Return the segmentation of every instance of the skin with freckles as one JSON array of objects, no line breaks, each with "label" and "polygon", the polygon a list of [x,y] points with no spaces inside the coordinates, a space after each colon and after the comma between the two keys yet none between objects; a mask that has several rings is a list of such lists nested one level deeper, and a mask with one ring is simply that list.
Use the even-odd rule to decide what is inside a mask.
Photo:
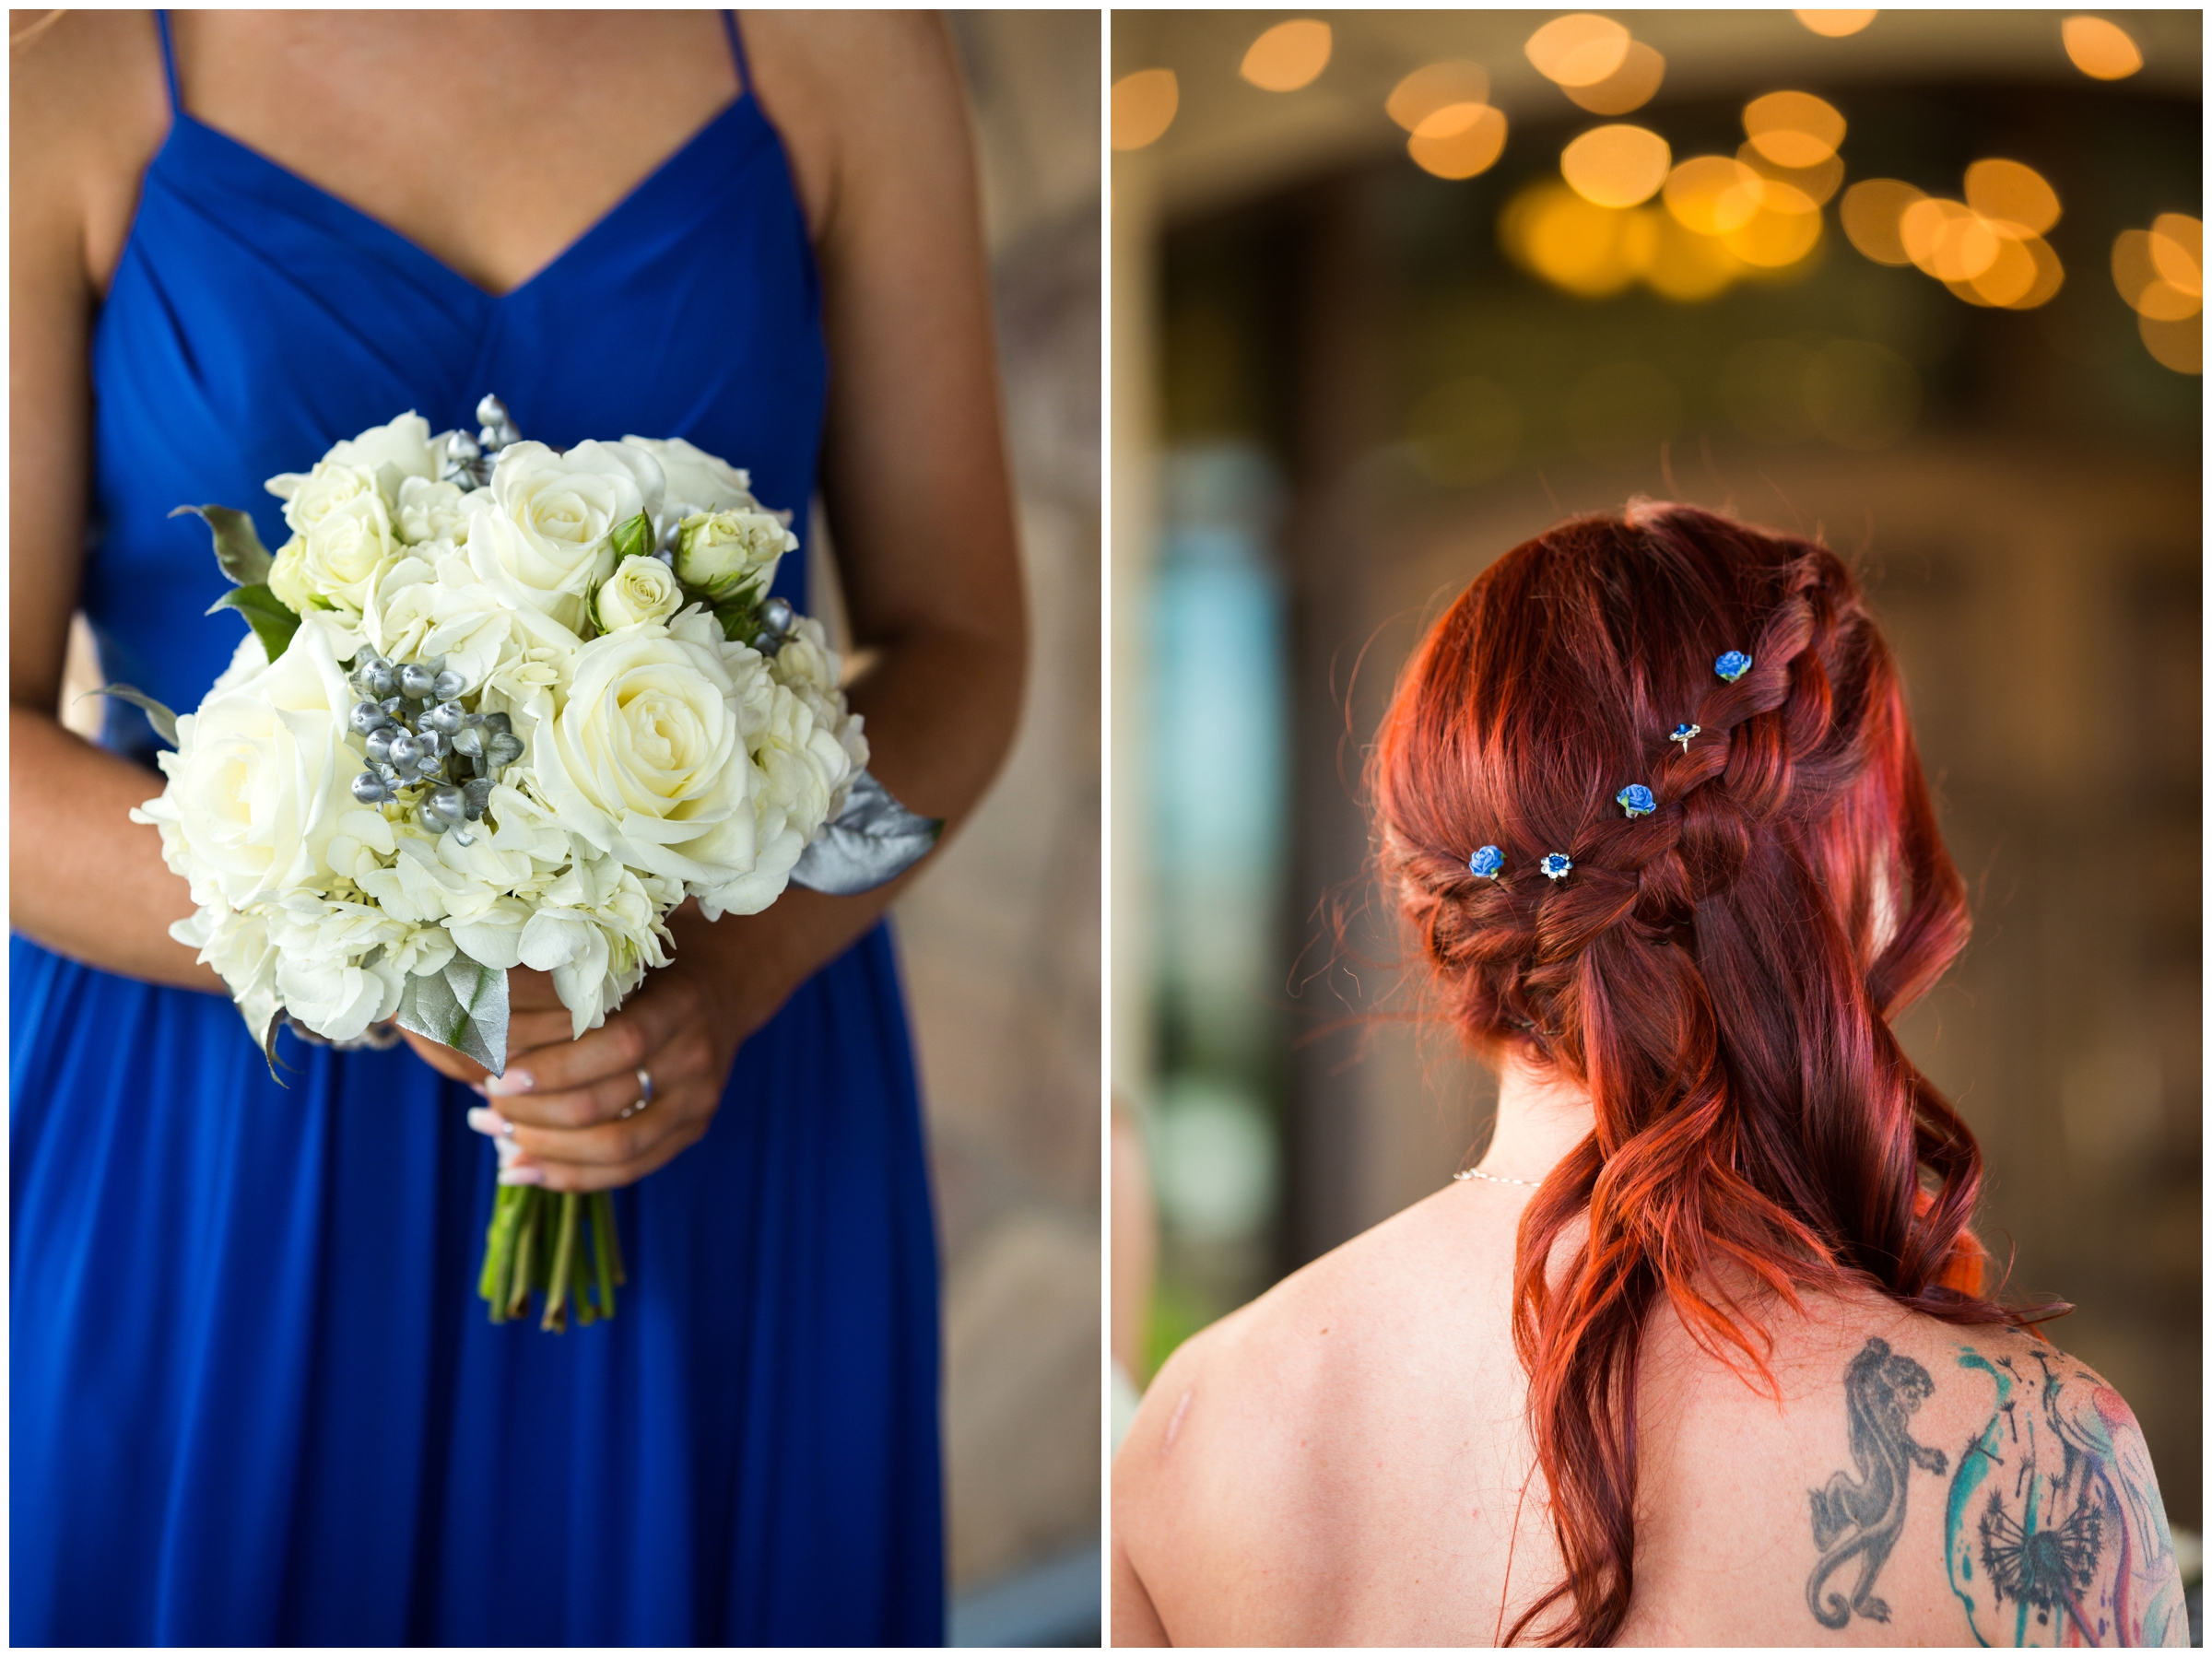
[{"label": "skin with freckles", "polygon": [[[973,159],[949,38],[926,13],[761,12],[742,18],[756,99],[783,141],[819,266],[831,372],[819,480],[859,672],[847,689],[866,727],[873,772],[912,810],[959,824],[982,795],[1011,744],[1024,669],[1025,616],[1003,444]],[[740,93],[720,20],[710,12],[179,12],[172,15],[182,100],[190,112],[400,232],[489,291],[507,292],[546,265]],[[220,981],[166,933],[193,905],[129,808],[160,791],[161,778],[68,733],[57,718],[66,634],[82,575],[89,453],[88,333],[127,236],[139,181],[171,123],[155,22],[145,11],[11,14],[11,924],[46,946],[112,971],[219,993]],[[678,911],[675,965],[652,976],[604,1026],[576,1043],[543,975],[512,974],[510,1076],[531,1089],[503,1098],[518,1166],[562,1191],[620,1186],[658,1168],[704,1134],[737,1047],[806,980],[869,930],[900,887],[844,899],[794,888],[765,913],[709,923]],[[455,1053],[417,1043],[426,1061],[464,1082],[483,1074]],[[650,1110],[615,1121],[638,1098],[640,1065],[655,1080]],[[229,618],[178,617],[178,626],[235,626]]]},{"label": "skin with freckles", "polygon": [[[1640,1472],[1633,1593],[1619,1644],[1777,1645],[2187,1642],[2174,1557],[2141,1436],[2116,1393],[2047,1342],[2000,1328],[1959,1329],[1867,1298],[1807,1297],[1802,1313],[1732,1285],[1772,1334],[1773,1393],[1762,1393],[1697,1347],[1664,1309],[1645,1333],[1638,1404]],[[1313,1263],[1179,1348],[1155,1379],[1112,1467],[1112,1617],[1115,1645],[1492,1645],[1562,1572],[1526,1419],[1527,1385],[1510,1332],[1514,1232],[1532,1193],[1521,1186],[1457,1181]],[[1505,1178],[1539,1180],[1594,1124],[1587,1096],[1508,1055],[1502,1070],[1497,1134],[1477,1166]],[[2072,1579],[2021,1540],[2032,1509],[2075,1525]],[[2028,1466],[2029,1403],[2037,1410],[2040,1463]]]}]

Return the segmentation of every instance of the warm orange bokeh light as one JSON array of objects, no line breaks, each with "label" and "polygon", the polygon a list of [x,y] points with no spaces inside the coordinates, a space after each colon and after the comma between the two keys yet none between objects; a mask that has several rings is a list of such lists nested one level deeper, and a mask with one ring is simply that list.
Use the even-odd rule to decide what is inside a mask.
[{"label": "warm orange bokeh light", "polygon": [[1964,183],[1966,203],[1985,217],[2013,229],[2017,235],[2041,235],[2058,221],[2062,211],[2055,193],[2042,176],[2020,162],[1992,159],[1975,161],[1966,170]]},{"label": "warm orange bokeh light", "polygon": [[1719,238],[1727,250],[1747,265],[1767,270],[1778,270],[1794,264],[1810,254],[1820,241],[1823,219],[1818,212],[1803,213],[1775,212],[1762,206],[1748,221]]},{"label": "warm orange bokeh light", "polygon": [[1409,156],[1420,168],[1435,176],[1454,181],[1474,177],[1493,165],[1502,152],[1508,126],[1502,112],[1487,104],[1458,103],[1432,112],[1417,126],[1406,143]]},{"label": "warm orange bokeh light", "polygon": [[1751,101],[1744,111],[1744,125],[1750,142],[1767,159],[1785,168],[1806,169],[1817,167],[1835,154],[1847,130],[1844,119],[1833,106],[1807,93],[1785,91],[1769,94]]},{"label": "warm orange bokeh light", "polygon": [[1607,79],[1624,65],[1631,41],[1628,29],[1613,19],[1592,14],[1571,14],[1547,22],[1530,38],[1524,49],[1531,63],[1544,76],[1563,87],[1593,87]]},{"label": "warm orange bokeh light", "polygon": [[1841,184],[1846,170],[1840,156],[1832,155],[1818,166],[1806,168],[1788,168],[1778,165],[1747,142],[1738,148],[1736,159],[1769,182],[1768,206],[1779,206],[1790,199],[1779,187],[1783,187],[1807,204],[1794,210],[1808,211],[1826,203]]},{"label": "warm orange bokeh light", "polygon": [[2163,366],[2182,374],[2201,375],[2203,371],[2203,318],[2201,312],[2178,322],[2162,322],[2147,316],[2138,318],[2138,331],[2149,354]]},{"label": "warm orange bokeh light", "polygon": [[1563,88],[1570,100],[1589,112],[1609,116],[1624,114],[1641,107],[1656,94],[1664,79],[1665,65],[1663,55],[1643,42],[1631,41],[1619,67],[1604,79],[1590,86],[1570,86]]},{"label": "warm orange bokeh light", "polygon": [[1855,184],[1846,191],[1840,205],[1840,217],[1847,238],[1863,255],[1882,264],[1900,266],[1914,263],[1900,236],[1900,220],[1909,208],[1925,198],[1924,194],[1910,184],[1893,179],[1869,179]]},{"label": "warm orange bokeh light", "polygon": [[2124,300],[2145,320],[2176,323],[2200,313],[2203,307],[2201,270],[2201,222],[2182,215],[2160,215],[2151,230],[2128,229],[2116,238],[2111,264],[2115,286]]},{"label": "warm orange bokeh light", "polygon": [[1796,9],[1794,14],[1800,23],[1816,34],[1830,38],[1840,38],[1857,33],[1866,28],[1878,13],[1872,9]]},{"label": "warm orange bokeh light", "polygon": [[1667,178],[1672,156],[1664,138],[1646,128],[1630,124],[1612,124],[1593,129],[1571,141],[1561,153],[1561,175],[1579,194],[1598,206],[1618,208],[1637,206],[1659,192]]},{"label": "warm orange bokeh light", "polygon": [[2077,69],[2095,79],[2122,79],[2142,68],[2143,54],[2130,35],[2122,27],[2102,18],[2079,16],[2066,18],[2062,26],[2062,39],[2066,54]]},{"label": "warm orange bokeh light", "polygon": [[1489,80],[1484,66],[1465,60],[1435,63],[1414,71],[1397,83],[1386,100],[1385,109],[1391,119],[1409,133],[1418,129],[1431,114],[1453,104],[1484,105],[1488,102]]},{"label": "warm orange bokeh light", "polygon": [[1315,19],[1295,19],[1279,23],[1263,32],[1248,49],[1239,71],[1246,81],[1265,90],[1283,92],[1301,88],[1318,76],[1329,61],[1334,39],[1328,24]]},{"label": "warm orange bokeh light", "polygon": [[1111,90],[1111,144],[1116,151],[1141,149],[1158,140],[1173,122],[1179,105],[1179,87],[1172,70],[1159,68],[1138,71],[1115,82]]},{"label": "warm orange bokeh light", "polygon": [[1746,225],[1761,207],[1765,187],[1759,174],[1734,159],[1718,156],[1700,156],[1680,162],[1668,176],[1663,191],[1666,208],[1686,229],[1705,236],[1719,236]]}]

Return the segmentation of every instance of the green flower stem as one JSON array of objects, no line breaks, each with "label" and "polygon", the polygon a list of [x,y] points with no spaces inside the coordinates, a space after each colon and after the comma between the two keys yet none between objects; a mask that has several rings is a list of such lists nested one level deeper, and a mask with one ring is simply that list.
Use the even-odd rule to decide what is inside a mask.
[{"label": "green flower stem", "polygon": [[592,1228],[600,1316],[609,1318],[615,1315],[615,1225],[611,1193],[602,1191],[594,1193],[592,1200]]},{"label": "green flower stem", "polygon": [[570,1289],[575,1250],[575,1236],[580,1196],[572,1192],[560,1194],[558,1237],[549,1269],[546,1306],[540,1329],[549,1332],[562,1331],[566,1326],[565,1308]]},{"label": "green flower stem", "polygon": [[535,1188],[521,1188],[524,1193],[518,1233],[516,1268],[512,1276],[507,1310],[508,1317],[519,1317],[526,1311],[535,1269],[535,1258],[538,1229],[539,1205],[535,1200],[538,1193]]}]

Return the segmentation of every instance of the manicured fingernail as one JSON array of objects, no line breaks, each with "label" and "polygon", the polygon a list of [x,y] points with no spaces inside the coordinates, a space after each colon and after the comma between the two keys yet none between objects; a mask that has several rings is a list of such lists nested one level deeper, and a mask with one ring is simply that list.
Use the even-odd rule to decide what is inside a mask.
[{"label": "manicured fingernail", "polygon": [[543,1185],[545,1179],[543,1169],[534,1166],[516,1166],[504,1169],[497,1175],[497,1183],[503,1185]]},{"label": "manicured fingernail", "polygon": [[510,1137],[500,1137],[494,1141],[499,1165],[503,1168],[512,1165],[523,1154],[522,1148],[516,1141]]},{"label": "manicured fingernail", "polygon": [[535,1087],[535,1079],[528,1072],[510,1070],[504,1075],[487,1078],[484,1088],[488,1096],[496,1098],[529,1092]]},{"label": "manicured fingernail", "polygon": [[476,1132],[489,1136],[511,1135],[512,1129],[512,1124],[495,1110],[478,1107],[470,1109],[466,1114],[467,1125]]}]

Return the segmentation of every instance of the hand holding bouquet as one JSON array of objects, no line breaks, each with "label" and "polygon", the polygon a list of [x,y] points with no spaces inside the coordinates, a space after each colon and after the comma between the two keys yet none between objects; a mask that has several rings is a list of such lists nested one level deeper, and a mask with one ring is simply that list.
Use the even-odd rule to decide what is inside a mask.
[{"label": "hand holding bouquet", "polygon": [[[583,442],[563,452],[521,440],[495,398],[484,400],[480,433],[441,436],[412,412],[334,447],[309,472],[271,478],[292,535],[272,556],[243,512],[201,506],[232,590],[218,606],[239,609],[253,629],[196,711],[180,718],[124,686],[175,748],[159,757],[168,787],[133,817],[159,827],[168,864],[189,882],[197,913],[171,930],[220,973],[270,1062],[281,1023],[336,1045],[370,1042],[388,1021],[465,1052],[496,1075],[506,1063],[508,970],[524,965],[548,973],[577,1036],[598,1026],[674,947],[665,917],[688,898],[709,920],[765,910],[793,879],[829,891],[857,892],[893,877],[928,850],[941,826],[906,813],[865,772],[867,747],[822,628],[769,593],[780,558],[798,545],[784,521],[753,498],[746,474],[677,439]],[[612,1314],[620,1269],[608,1197],[500,1187],[481,1286],[496,1322],[524,1310],[533,1287],[546,1290],[546,1327]]]}]

